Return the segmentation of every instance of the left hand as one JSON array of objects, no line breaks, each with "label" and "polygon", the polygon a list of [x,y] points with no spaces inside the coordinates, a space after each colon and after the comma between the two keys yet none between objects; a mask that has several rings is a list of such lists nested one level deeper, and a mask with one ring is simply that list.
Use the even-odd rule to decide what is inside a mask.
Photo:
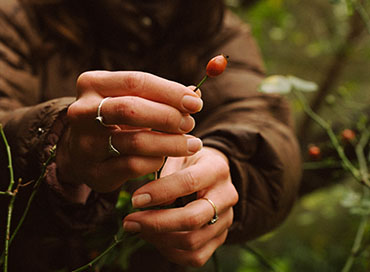
[{"label": "left hand", "polygon": [[[232,183],[228,164],[228,160],[224,154],[214,148],[204,147],[199,152],[189,157],[169,157],[162,171],[160,179],[151,182],[138,189],[133,195],[132,201],[135,208],[151,207],[171,203],[180,197],[189,195],[193,193],[197,193],[197,200],[191,202],[183,207],[167,209],[146,210],[129,214],[124,220],[123,225],[125,230],[131,232],[139,232],[141,237],[156,246],[159,251],[172,262],[182,265],[188,265],[198,267],[205,264],[217,248],[225,242],[229,228],[233,221],[233,206],[238,202],[238,193]],[[216,206],[219,219],[214,225],[207,225],[214,215],[214,209],[210,203],[202,197],[212,200]]]}]

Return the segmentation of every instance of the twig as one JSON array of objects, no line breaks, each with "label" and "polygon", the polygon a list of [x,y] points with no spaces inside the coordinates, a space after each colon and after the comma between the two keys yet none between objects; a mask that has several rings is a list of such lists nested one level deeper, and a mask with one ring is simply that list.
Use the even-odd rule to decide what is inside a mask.
[{"label": "twig", "polygon": [[362,179],[365,184],[369,184],[369,174],[366,159],[366,157],[364,153],[364,150],[369,140],[370,136],[370,132],[368,129],[364,129],[364,130],[361,135],[361,137],[355,149],[356,149],[356,155],[359,163],[360,173]]},{"label": "twig", "polygon": [[370,188],[370,185],[368,181],[362,179],[361,175],[359,171],[351,162],[346,156],[343,148],[340,144],[334,132],[328,122],[326,121],[313,111],[306,101],[305,98],[301,92],[293,89],[293,92],[296,96],[300,102],[302,106],[305,113],[311,118],[320,126],[325,130],[338,155],[342,161],[342,165],[344,169],[348,170],[356,180],[363,184]]},{"label": "twig", "polygon": [[354,3],[353,3],[357,12],[358,12],[362,19],[365,25],[367,31],[370,35],[370,17],[368,13],[366,11],[362,4],[358,1],[354,1]]},{"label": "twig", "polygon": [[[8,271],[8,262],[9,248],[10,232],[10,228],[14,203],[16,194],[12,194],[14,195],[11,195],[11,199],[8,208],[7,221],[5,237],[4,254],[4,262],[3,271],[6,272]],[[8,159],[8,165],[10,177],[10,182],[7,191],[9,195],[12,192],[14,184],[14,174],[12,164],[12,160],[10,147],[6,138],[2,125],[0,123],[0,131],[3,141],[5,145]]]},{"label": "twig", "polygon": [[[11,236],[10,235],[10,229],[14,203],[18,189],[21,185],[19,182],[17,187],[13,192],[14,179],[10,191],[4,192],[2,193],[6,194],[11,195],[11,199],[8,208],[8,213],[6,230],[6,234],[4,251],[0,258],[0,265],[3,261],[4,272],[6,272],[8,267],[8,263],[9,247],[23,223],[27,215],[32,202],[37,192],[39,186],[41,182],[45,176],[47,166],[51,163],[55,156],[56,146],[53,146],[50,151],[50,155],[46,162],[42,166],[41,173],[33,188],[33,190],[21,218]],[[5,138],[4,143],[9,147],[8,143]],[[3,136],[4,133],[2,129],[0,126],[0,130]],[[7,149],[10,154],[10,149],[7,148]],[[10,169],[13,171],[11,165]],[[7,157],[10,157],[9,153]],[[3,140],[5,136],[4,134]]]},{"label": "twig", "polygon": [[[321,83],[319,85],[320,87],[316,94],[311,101],[310,105],[314,112],[318,112],[320,108],[325,100],[326,96],[331,92],[333,88],[338,82],[347,62],[349,61],[350,57],[351,50],[358,44],[358,40],[362,37],[364,26],[362,19],[359,13],[356,8],[356,12],[350,17],[349,27],[348,31],[344,40],[335,52],[332,60],[327,68],[325,72],[322,73],[324,76]],[[306,132],[310,130],[311,127],[310,118],[304,115],[297,133],[302,142],[306,141]]]},{"label": "twig", "polygon": [[10,147],[9,145],[3,129],[2,124],[0,124],[0,131],[2,138],[3,141],[5,145],[8,159],[8,165],[10,177],[10,182],[8,187],[7,192],[12,192],[14,184],[14,173],[12,163],[12,159]]},{"label": "twig", "polygon": [[[353,264],[355,259],[361,251],[361,246],[364,235],[366,228],[369,216],[367,214],[363,215],[357,231],[350,255],[347,259],[345,264],[341,272],[349,272]],[[365,184],[369,184],[369,178],[368,169],[364,152],[364,148],[365,148],[369,140],[370,136],[370,132],[367,128],[362,133],[359,141],[355,148],[358,161],[359,161],[360,173],[362,179]],[[369,196],[369,188],[364,188],[363,200],[364,198],[366,201]]]},{"label": "twig", "polygon": [[34,186],[31,194],[27,203],[27,205],[23,213],[21,218],[18,223],[18,224],[13,233],[10,239],[10,243],[12,242],[15,236],[22,225],[27,215],[32,202],[36,194],[38,189],[41,182],[44,178],[46,173],[47,166],[52,162],[55,157],[55,154],[56,146],[53,146],[50,150],[50,155],[46,162],[44,163],[42,168],[41,173]]},{"label": "twig", "polygon": [[274,267],[270,262],[270,261],[266,259],[267,258],[249,246],[245,244],[243,247],[245,249],[255,256],[262,265],[269,270],[273,272],[274,272],[278,271]]},{"label": "twig", "polygon": [[354,261],[358,254],[365,231],[368,219],[368,218],[367,214],[366,217],[364,214],[361,221],[357,231],[353,246],[351,251],[351,255],[347,258],[345,265],[342,270],[342,272],[349,272],[354,262]]},{"label": "twig", "polygon": [[105,250],[98,256],[97,257],[87,264],[79,268],[72,271],[73,272],[81,272],[86,270],[90,268],[95,264],[103,257],[107,254],[115,247],[121,242],[123,241],[123,238],[119,239],[118,239],[116,235],[114,238],[114,242]]}]

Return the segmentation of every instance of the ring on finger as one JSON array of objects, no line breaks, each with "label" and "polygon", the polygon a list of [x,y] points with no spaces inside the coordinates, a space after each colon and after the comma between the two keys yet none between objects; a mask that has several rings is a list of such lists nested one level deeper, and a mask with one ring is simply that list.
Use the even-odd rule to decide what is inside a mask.
[{"label": "ring on finger", "polygon": [[218,220],[219,217],[218,216],[217,210],[216,206],[213,201],[205,197],[203,197],[199,199],[203,199],[205,200],[209,203],[210,203],[214,211],[214,215],[212,219],[208,222],[208,226],[209,225],[215,224]]},{"label": "ring on finger", "polygon": [[110,98],[112,97],[104,97],[106,98],[102,99],[98,106],[97,111],[97,116],[95,118],[96,121],[100,124],[105,127],[109,127],[111,126],[103,122],[103,116],[101,114],[101,110],[104,102]]},{"label": "ring on finger", "polygon": [[113,146],[112,141],[112,135],[110,135],[108,139],[108,152],[111,156],[115,157],[120,156],[120,154],[119,150],[118,150]]}]

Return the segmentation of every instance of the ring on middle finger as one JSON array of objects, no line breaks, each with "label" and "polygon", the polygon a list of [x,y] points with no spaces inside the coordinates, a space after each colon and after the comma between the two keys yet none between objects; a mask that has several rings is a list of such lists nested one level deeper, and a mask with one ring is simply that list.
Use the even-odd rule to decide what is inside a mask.
[{"label": "ring on middle finger", "polygon": [[115,157],[120,156],[120,154],[119,150],[114,147],[112,143],[112,135],[110,135],[108,139],[108,152],[111,156]]}]

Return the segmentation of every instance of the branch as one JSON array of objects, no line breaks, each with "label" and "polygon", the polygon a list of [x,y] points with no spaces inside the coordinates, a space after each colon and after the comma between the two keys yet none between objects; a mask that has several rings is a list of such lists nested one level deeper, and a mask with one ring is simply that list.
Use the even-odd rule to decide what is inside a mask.
[{"label": "branch", "polygon": [[48,165],[52,162],[55,157],[55,154],[56,146],[53,146],[50,151],[50,155],[46,162],[44,163],[42,168],[41,173],[33,188],[33,190],[29,199],[27,203],[27,205],[18,224],[13,233],[10,239],[10,243],[12,242],[15,236],[22,225],[26,216],[27,215],[32,202],[36,194],[38,189],[41,182],[44,178],[46,173],[46,169]]},{"label": "branch", "polygon": [[[5,237],[4,254],[4,272],[8,272],[8,261],[10,238],[10,228],[11,222],[14,203],[16,195],[15,193],[14,193],[11,198],[8,208],[7,221]],[[8,166],[10,174],[10,182],[7,191],[9,195],[12,192],[14,184],[14,174],[12,164],[12,160],[10,147],[7,140],[1,124],[0,125],[0,132],[5,145],[8,158]]]},{"label": "branch", "polygon": [[[12,196],[8,208],[8,212],[5,243],[4,251],[0,258],[0,265],[3,261],[4,265],[4,272],[7,272],[8,262],[9,247],[23,223],[27,215],[32,202],[34,198],[41,183],[45,176],[47,166],[51,163],[55,156],[56,146],[53,146],[50,151],[50,155],[46,162],[42,166],[41,173],[34,186],[26,207],[19,222],[18,223],[12,235],[10,237],[10,228],[13,209],[15,199],[20,183],[18,184],[19,186],[13,191],[3,192],[3,194],[7,194]],[[2,132],[1,126],[0,129]],[[6,141],[6,145],[8,144]]]},{"label": "branch", "polygon": [[355,179],[361,183],[367,185],[365,186],[370,187],[370,185],[367,181],[362,179],[360,172],[351,162],[346,156],[343,148],[340,144],[334,132],[328,122],[321,117],[313,111],[306,101],[306,100],[302,93],[294,89],[293,88],[293,93],[295,94],[302,106],[305,113],[312,119],[320,126],[325,130],[329,138],[342,162],[342,165],[344,169],[349,171]]},{"label": "branch", "polygon": [[123,237],[122,239],[118,239],[116,235],[114,238],[114,242],[104,251],[98,256],[90,262],[87,264],[79,268],[72,271],[73,272],[81,272],[91,268],[94,265],[103,257],[106,255],[121,242],[123,241]]},{"label": "branch", "polygon": [[8,165],[10,177],[10,182],[8,187],[7,192],[12,192],[14,184],[14,173],[12,164],[12,160],[10,147],[9,145],[3,129],[2,124],[0,124],[0,131],[2,138],[3,141],[5,145],[8,159]]},{"label": "branch", "polygon": [[[357,9],[356,8],[356,12],[350,17],[350,26],[346,36],[340,47],[337,49],[329,66],[323,73],[324,76],[320,85],[320,87],[316,94],[311,103],[311,107],[313,111],[318,112],[326,96],[330,93],[337,82],[339,80],[345,66],[346,62],[349,58],[351,50],[358,44],[358,39],[362,37],[364,25]],[[300,127],[298,130],[298,139],[299,137],[303,143],[306,139],[306,132],[310,130],[311,125],[310,120],[307,116],[304,116],[301,123]]]}]

